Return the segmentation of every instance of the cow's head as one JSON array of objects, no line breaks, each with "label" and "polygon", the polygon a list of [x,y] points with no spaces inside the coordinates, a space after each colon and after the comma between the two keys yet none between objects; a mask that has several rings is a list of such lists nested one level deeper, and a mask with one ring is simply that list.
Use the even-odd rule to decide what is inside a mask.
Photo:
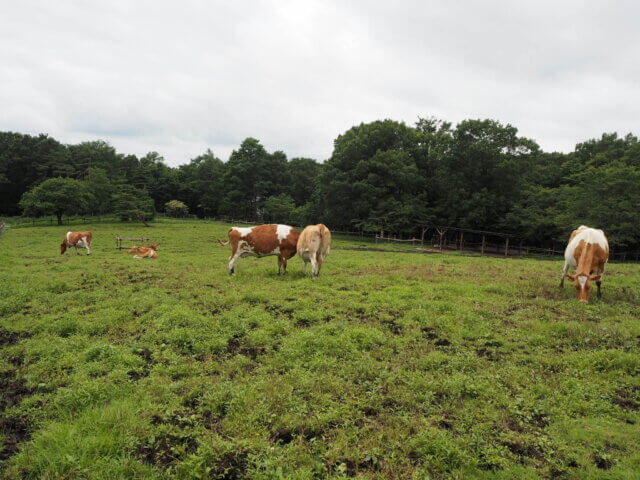
[{"label": "cow's head", "polygon": [[567,274],[565,275],[573,281],[574,280],[578,298],[579,302],[589,303],[589,294],[591,281],[597,281],[601,279],[601,275],[586,274]]},{"label": "cow's head", "polygon": [[62,242],[60,246],[61,254],[64,254],[67,248],[67,245],[66,240]]}]

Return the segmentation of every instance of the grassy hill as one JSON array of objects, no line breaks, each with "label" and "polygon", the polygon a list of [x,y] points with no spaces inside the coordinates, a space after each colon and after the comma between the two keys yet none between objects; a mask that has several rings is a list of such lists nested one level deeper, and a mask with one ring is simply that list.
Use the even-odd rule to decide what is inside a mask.
[{"label": "grassy hill", "polygon": [[[147,229],[138,225],[102,224],[82,226],[94,232],[92,256],[58,253],[67,226],[12,229],[0,238],[0,475],[10,479],[204,478],[217,479],[309,479],[352,477],[366,479],[509,479],[513,478],[640,479],[640,265],[609,264],[603,280],[603,300],[579,305],[572,285],[558,290],[561,262],[359,250],[363,241],[337,238],[319,280],[302,277],[302,261],[293,258],[286,276],[276,276],[276,257],[239,259],[234,277],[227,276],[228,249],[215,245],[215,238],[225,238],[228,224],[166,221]],[[158,260],[136,260],[115,248],[115,235],[149,237],[160,246]]]}]

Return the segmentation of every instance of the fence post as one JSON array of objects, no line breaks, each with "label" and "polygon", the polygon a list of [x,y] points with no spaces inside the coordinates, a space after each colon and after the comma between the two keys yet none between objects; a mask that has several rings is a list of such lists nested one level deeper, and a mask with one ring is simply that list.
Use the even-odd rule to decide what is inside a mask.
[{"label": "fence post", "polygon": [[509,237],[506,237],[505,248],[505,257],[509,256],[508,255],[509,243]]},{"label": "fence post", "polygon": [[485,236],[483,233],[482,237],[481,252],[481,256],[485,255],[484,254],[485,244]]}]

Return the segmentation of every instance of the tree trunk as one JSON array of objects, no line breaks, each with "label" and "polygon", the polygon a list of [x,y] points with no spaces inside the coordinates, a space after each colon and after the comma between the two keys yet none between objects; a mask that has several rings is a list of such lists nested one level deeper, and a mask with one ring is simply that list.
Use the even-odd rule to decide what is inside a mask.
[{"label": "tree trunk", "polygon": [[56,212],[57,219],[57,223],[58,225],[62,225],[62,213],[63,212],[60,211]]}]

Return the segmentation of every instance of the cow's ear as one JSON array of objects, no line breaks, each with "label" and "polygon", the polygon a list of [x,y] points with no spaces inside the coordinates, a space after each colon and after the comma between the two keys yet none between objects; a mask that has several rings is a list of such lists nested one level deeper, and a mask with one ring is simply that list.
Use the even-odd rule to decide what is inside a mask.
[{"label": "cow's ear", "polygon": [[576,275],[574,274],[566,274],[566,277],[573,281],[575,281],[575,279]]},{"label": "cow's ear", "polygon": [[602,275],[600,274],[596,274],[598,275],[590,275],[590,280],[597,281],[599,281],[600,280]]}]

